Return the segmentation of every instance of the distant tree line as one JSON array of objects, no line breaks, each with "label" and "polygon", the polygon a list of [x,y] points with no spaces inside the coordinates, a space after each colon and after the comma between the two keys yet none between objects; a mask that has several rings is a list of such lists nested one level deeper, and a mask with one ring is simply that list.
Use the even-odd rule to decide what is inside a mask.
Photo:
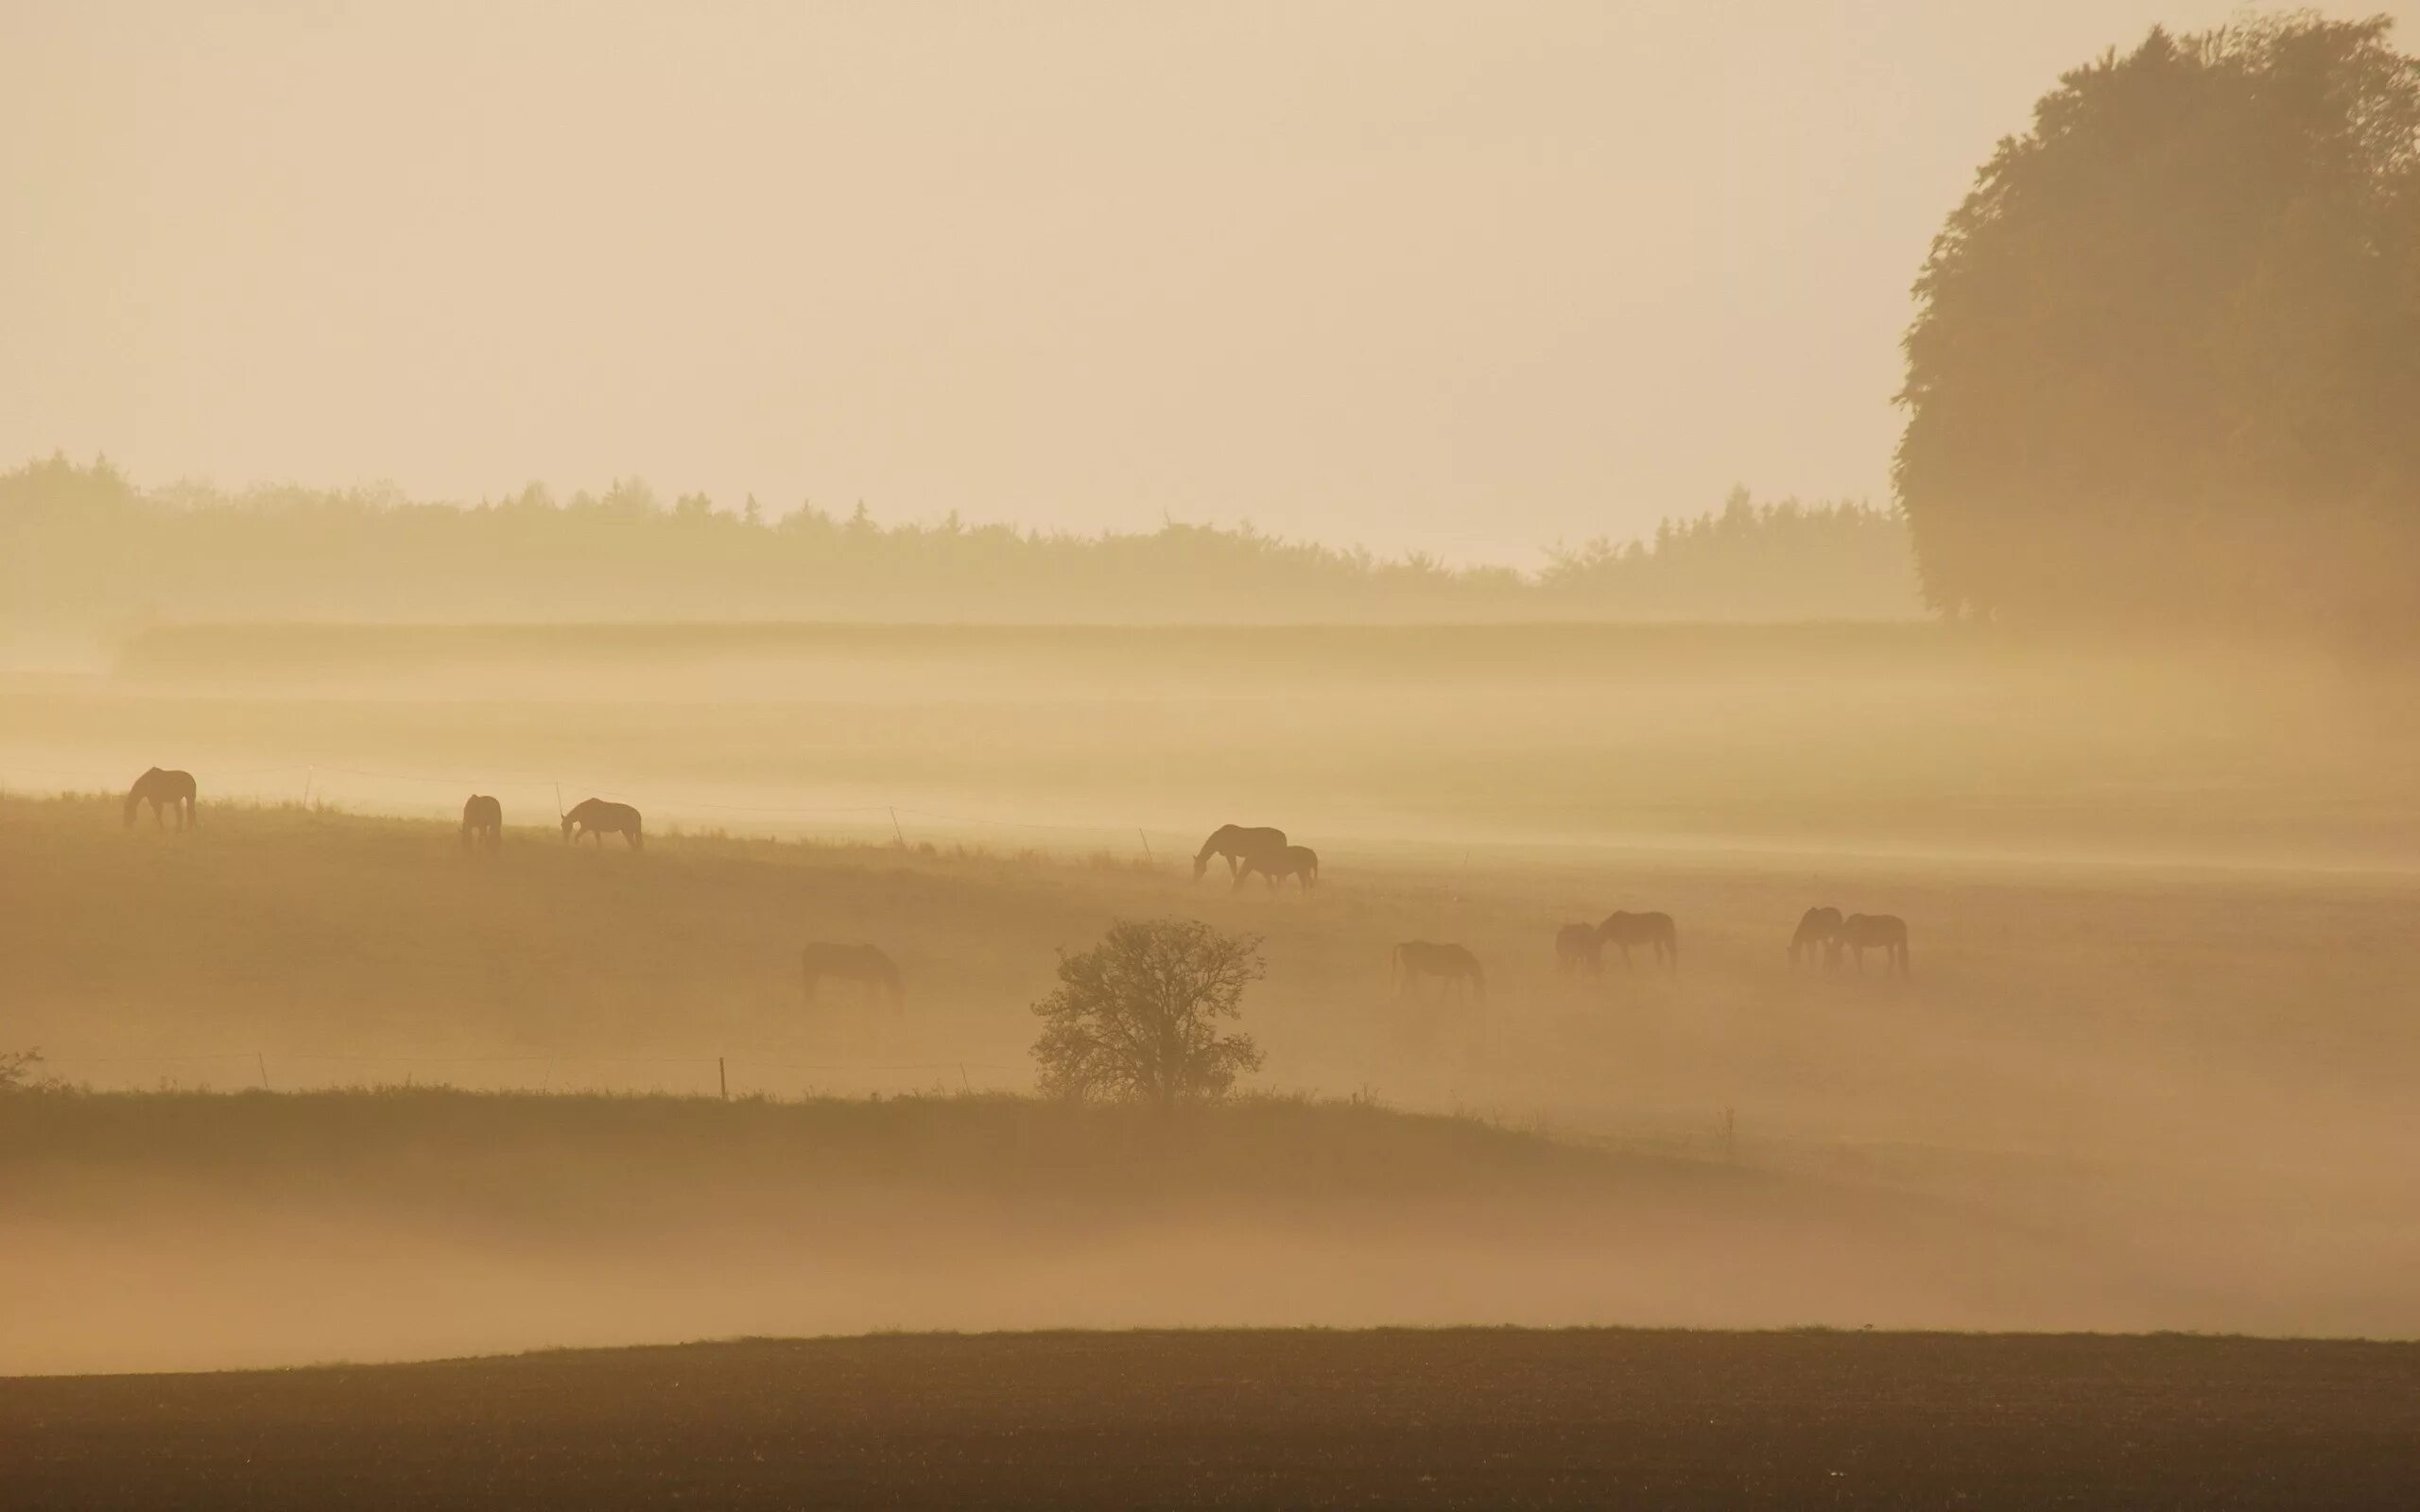
[{"label": "distant tree line", "polygon": [[1667,524],[1651,541],[1557,550],[1540,572],[1447,565],[1422,554],[1392,558],[1237,528],[1169,524],[1153,532],[1081,535],[961,523],[881,524],[861,507],[842,517],[810,506],[775,517],[751,498],[734,511],[693,493],[665,502],[641,481],[559,500],[542,486],[474,506],[414,503],[387,491],[264,488],[230,494],[193,485],[141,490],[105,461],[83,467],[56,457],[0,475],[0,631],[112,633],[156,622],[231,620],[512,621],[758,618],[1045,622],[1450,620],[1455,618],[1896,619],[1920,613],[1907,533],[1894,513],[1854,506],[1754,505],[1739,491],[1720,512]]},{"label": "distant tree line", "polygon": [[2002,143],[1936,241],[1917,284],[1894,484],[1919,555],[1925,600],[1941,612],[2011,623],[2408,638],[2420,625],[2420,62],[2391,47],[2389,21],[2335,22],[2300,12],[2182,38],[2155,29],[2138,48],[2071,71],[2035,107],[2031,130]]}]

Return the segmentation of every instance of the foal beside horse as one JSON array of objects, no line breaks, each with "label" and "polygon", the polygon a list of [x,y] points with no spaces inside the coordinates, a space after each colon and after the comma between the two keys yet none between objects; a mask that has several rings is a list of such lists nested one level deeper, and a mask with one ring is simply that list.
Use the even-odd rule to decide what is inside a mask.
[{"label": "foal beside horse", "polygon": [[1253,852],[1246,855],[1236,874],[1232,890],[1238,889],[1254,874],[1263,875],[1271,892],[1277,891],[1283,881],[1290,877],[1298,881],[1305,893],[1318,885],[1319,862],[1315,851],[1309,847],[1289,845],[1275,852]]},{"label": "foal beside horse", "polygon": [[150,803],[156,825],[164,829],[164,808],[177,812],[181,833],[196,822],[197,783],[190,772],[151,767],[139,776],[127,795],[124,802],[123,828],[132,828],[140,805]]}]

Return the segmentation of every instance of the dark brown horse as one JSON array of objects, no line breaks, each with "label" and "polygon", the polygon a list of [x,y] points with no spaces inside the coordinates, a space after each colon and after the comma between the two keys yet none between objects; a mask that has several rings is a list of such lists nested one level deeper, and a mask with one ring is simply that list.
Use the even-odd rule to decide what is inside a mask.
[{"label": "dark brown horse", "polygon": [[1470,951],[1460,944],[1410,941],[1395,945],[1392,958],[1399,995],[1409,994],[1416,978],[1437,978],[1444,992],[1458,997],[1465,985],[1482,1001],[1484,997],[1484,976],[1479,962]]},{"label": "dark brown horse", "polygon": [[1670,916],[1660,912],[1633,913],[1616,910],[1598,926],[1600,938],[1619,948],[1625,969],[1631,965],[1630,947],[1634,944],[1651,947],[1656,960],[1677,971],[1678,950],[1676,926]]},{"label": "dark brown horse", "polygon": [[153,766],[137,778],[125,799],[122,826],[130,829],[142,803],[150,803],[156,825],[164,829],[164,808],[178,813],[180,833],[196,822],[197,782],[190,773],[181,770],[165,770]]},{"label": "dark brown horse", "polygon": [[1907,924],[1897,916],[1854,914],[1844,918],[1827,939],[1827,960],[1835,966],[1842,950],[1851,952],[1857,970],[1862,971],[1863,952],[1869,948],[1879,948],[1897,973],[1904,975],[1910,971]]},{"label": "dark brown horse", "polygon": [[463,810],[460,836],[462,849],[466,851],[484,850],[493,851],[500,848],[502,820],[500,803],[494,797],[475,794],[468,799]]},{"label": "dark brown horse", "polygon": [[904,987],[899,970],[891,958],[873,945],[818,942],[807,945],[802,952],[804,995],[809,1005],[815,1002],[819,984],[824,977],[856,983],[888,1001],[894,1011],[904,1010]]},{"label": "dark brown horse", "polygon": [[1243,863],[1255,856],[1281,857],[1288,843],[1285,831],[1273,828],[1254,828],[1227,824],[1214,831],[1194,858],[1193,877],[1199,883],[1213,856],[1223,856],[1228,860],[1232,875],[1239,876]]},{"label": "dark brown horse", "polygon": [[605,833],[621,833],[632,850],[644,850],[640,811],[630,805],[590,798],[574,806],[560,821],[566,843],[592,834],[596,837],[600,848]]},{"label": "dark brown horse", "polygon": [[1317,886],[1319,876],[1319,862],[1315,851],[1309,847],[1288,845],[1275,853],[1254,852],[1246,855],[1236,875],[1234,888],[1238,889],[1254,874],[1264,876],[1272,893],[1289,877],[1298,881],[1305,893]]},{"label": "dark brown horse", "polygon": [[1826,906],[1811,907],[1803,915],[1789,944],[1789,958],[1792,965],[1798,965],[1803,955],[1810,962],[1826,950],[1834,934],[1841,926],[1842,915],[1838,908]]},{"label": "dark brown horse", "polygon": [[1564,975],[1585,974],[1593,978],[1602,976],[1602,939],[1597,927],[1582,922],[1565,924],[1556,934],[1555,944],[1558,971]]}]

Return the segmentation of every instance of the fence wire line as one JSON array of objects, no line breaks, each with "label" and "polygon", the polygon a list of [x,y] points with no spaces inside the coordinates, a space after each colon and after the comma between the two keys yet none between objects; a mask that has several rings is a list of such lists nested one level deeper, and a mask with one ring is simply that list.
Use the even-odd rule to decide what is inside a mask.
[{"label": "fence wire line", "polygon": [[197,1062],[223,1060],[288,1063],[299,1061],[389,1065],[548,1064],[562,1066],[599,1065],[697,1068],[727,1064],[736,1067],[836,1072],[893,1072],[956,1070],[1016,1071],[1023,1068],[1011,1063],[949,1060],[913,1063],[814,1063],[772,1059],[745,1055],[682,1057],[627,1057],[561,1054],[425,1056],[360,1055],[281,1052],[271,1057],[265,1051],[246,1050],[230,1052],[134,1055],[43,1054],[43,1064],[142,1064],[167,1061]]}]

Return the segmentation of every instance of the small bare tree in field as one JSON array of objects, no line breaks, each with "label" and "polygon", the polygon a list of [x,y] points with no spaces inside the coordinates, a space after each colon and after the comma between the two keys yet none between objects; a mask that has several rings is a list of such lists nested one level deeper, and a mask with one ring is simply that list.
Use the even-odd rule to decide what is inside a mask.
[{"label": "small bare tree in field", "polygon": [[0,1051],[0,1093],[15,1091],[40,1090],[51,1084],[41,1073],[43,1057],[39,1050]]},{"label": "small bare tree in field", "polygon": [[1256,937],[1227,936],[1198,920],[1119,920],[1094,949],[1061,959],[1058,989],[1032,1008],[1046,1025],[1033,1048],[1045,1094],[1074,1099],[1148,1101],[1165,1108],[1181,1102],[1213,1100],[1227,1094],[1238,1075],[1260,1066],[1262,1054],[1248,1036],[1222,1032],[1220,1020],[1236,1020],[1242,993],[1265,973]]}]

